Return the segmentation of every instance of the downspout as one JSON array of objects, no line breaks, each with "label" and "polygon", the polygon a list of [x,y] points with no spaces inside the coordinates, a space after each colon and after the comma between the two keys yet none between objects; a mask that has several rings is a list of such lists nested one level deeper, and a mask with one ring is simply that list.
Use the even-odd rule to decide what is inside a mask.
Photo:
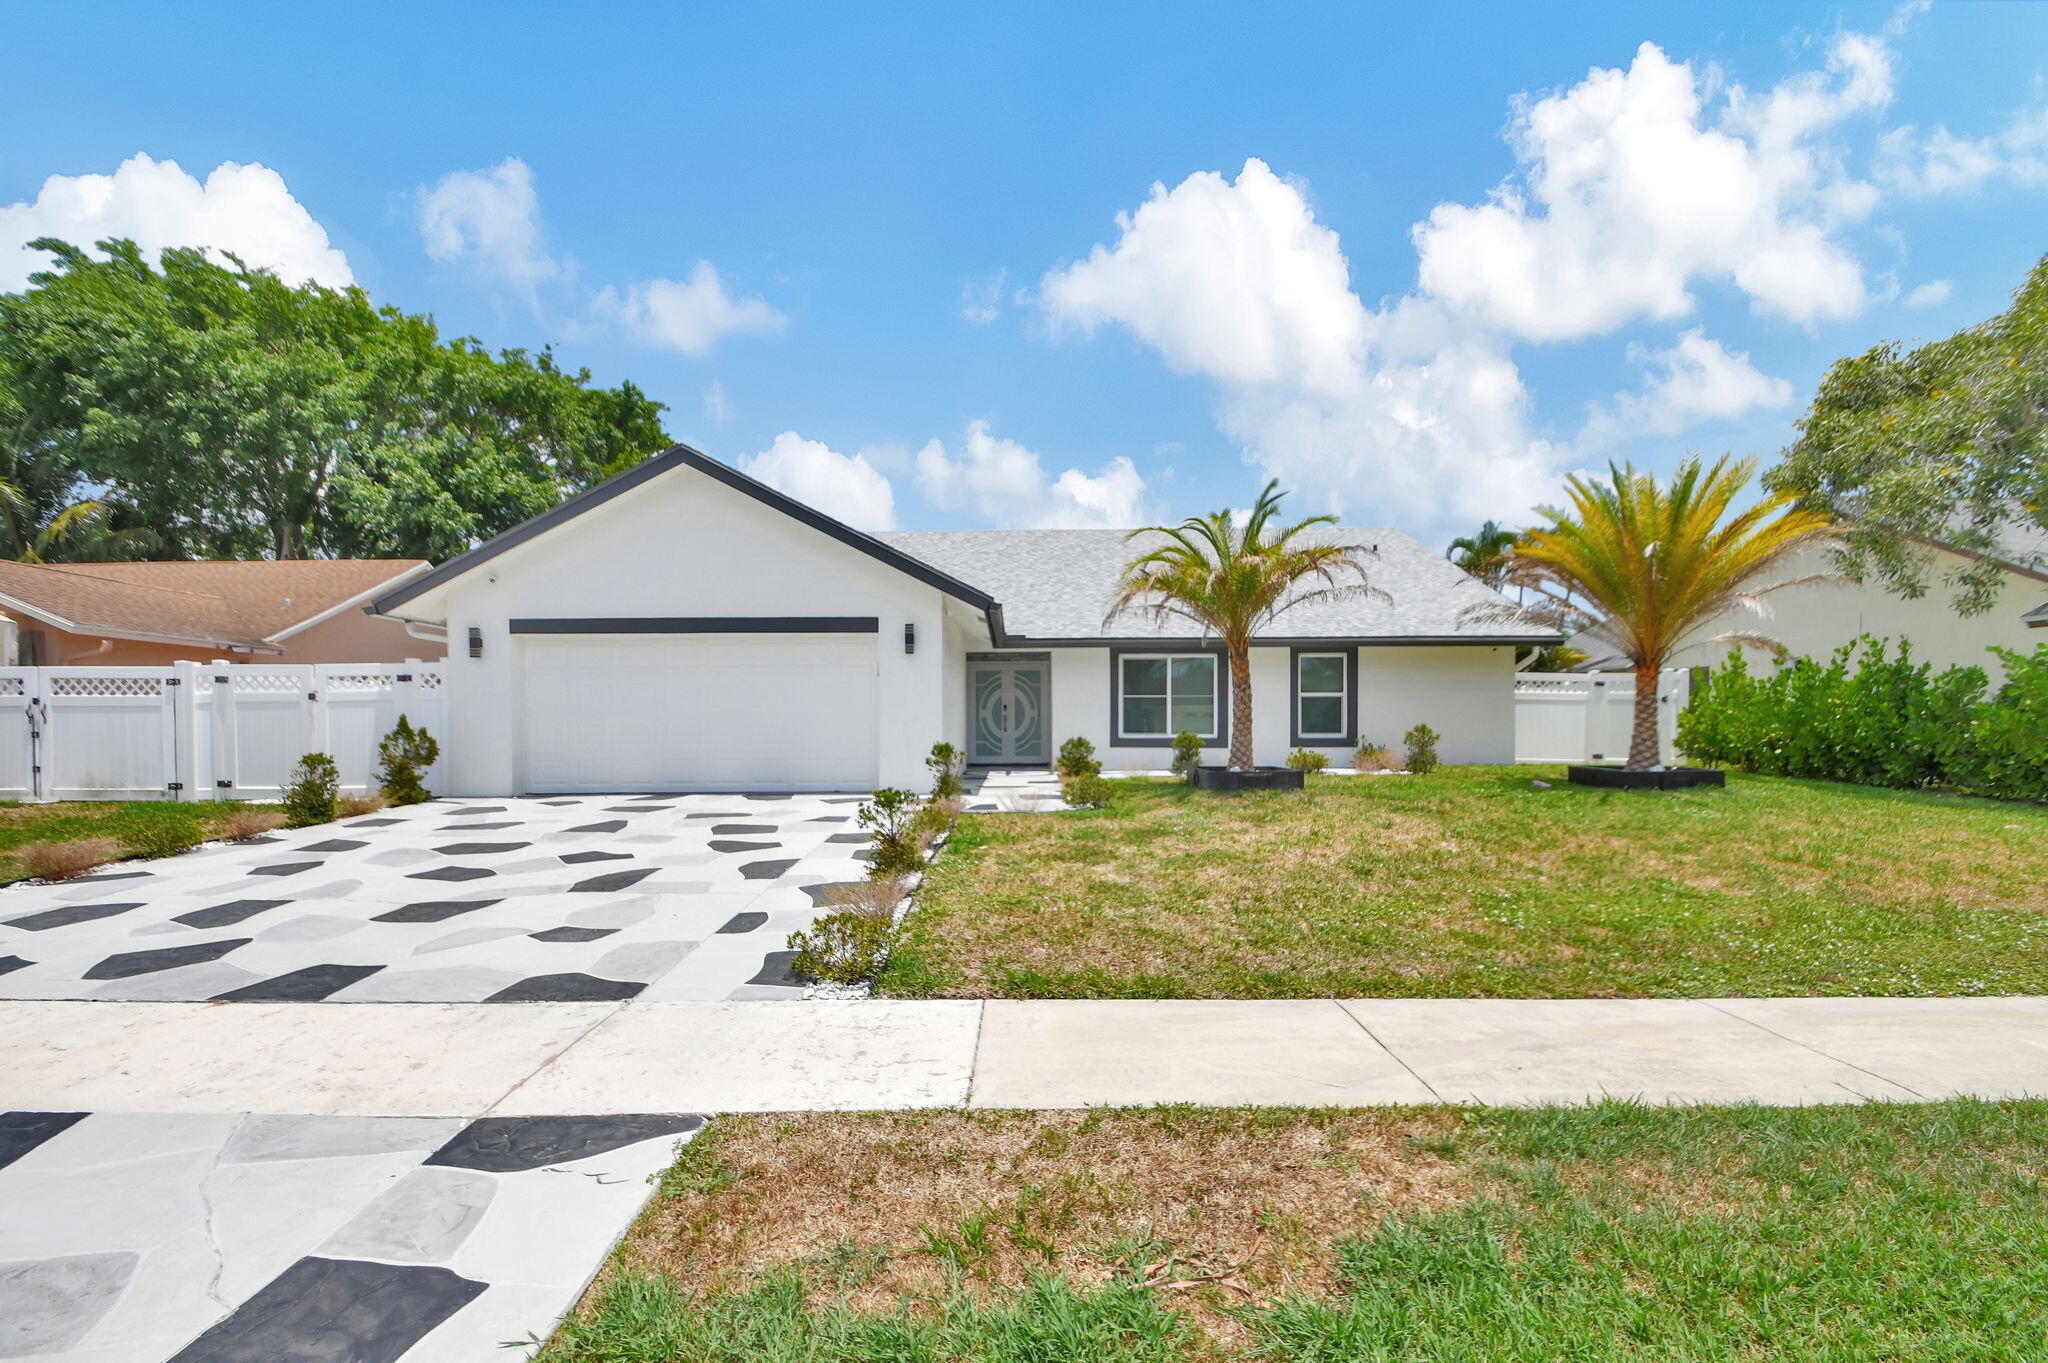
[{"label": "downspout", "polygon": [[447,627],[443,625],[436,625],[426,622],[406,619],[401,621],[407,634],[414,639],[445,644],[448,639]]},{"label": "downspout", "polygon": [[96,648],[70,656],[61,665],[68,666],[81,664],[91,659],[103,656],[112,650],[114,642],[111,638],[101,640]]}]

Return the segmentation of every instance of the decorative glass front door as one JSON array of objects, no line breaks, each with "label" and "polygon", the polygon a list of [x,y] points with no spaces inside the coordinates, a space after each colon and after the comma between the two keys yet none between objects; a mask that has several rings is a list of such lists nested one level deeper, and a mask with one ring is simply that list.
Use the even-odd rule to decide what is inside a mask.
[{"label": "decorative glass front door", "polygon": [[978,764],[1040,764],[1049,760],[1045,708],[1048,664],[1043,662],[976,662],[969,663],[970,735],[968,761]]}]

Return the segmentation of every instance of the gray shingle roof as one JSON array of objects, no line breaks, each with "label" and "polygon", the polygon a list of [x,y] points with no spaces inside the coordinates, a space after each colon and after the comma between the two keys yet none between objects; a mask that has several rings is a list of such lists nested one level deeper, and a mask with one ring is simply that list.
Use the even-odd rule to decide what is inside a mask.
[{"label": "gray shingle roof", "polygon": [[[971,530],[876,533],[873,538],[990,594],[1001,603],[1004,628],[1013,639],[1054,641],[1199,637],[1194,625],[1178,620],[1155,624],[1141,615],[1127,613],[1105,627],[1104,617],[1123,565],[1147,544],[1127,541],[1121,530]],[[1271,638],[1552,642],[1560,636],[1538,622],[1460,621],[1460,614],[1473,605],[1499,603],[1504,599],[1404,533],[1384,528],[1332,528],[1311,533],[1318,537],[1377,547],[1377,556],[1365,561],[1370,581],[1390,598],[1311,603],[1282,613],[1267,633]]]}]

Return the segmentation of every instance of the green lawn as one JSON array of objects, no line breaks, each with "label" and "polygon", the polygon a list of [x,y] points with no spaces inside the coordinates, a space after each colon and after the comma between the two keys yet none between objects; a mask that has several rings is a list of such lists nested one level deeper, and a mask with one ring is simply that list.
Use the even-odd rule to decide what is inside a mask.
[{"label": "green lawn", "polygon": [[880,990],[902,997],[1563,997],[2048,994],[2048,807],[1731,774],[1728,789],[1659,794],[1597,791],[1566,785],[1561,768],[1448,768],[1426,777],[1315,777],[1308,792],[1221,797],[1167,781],[1125,781],[1109,811],[964,818],[919,897]]},{"label": "green lawn", "polygon": [[2048,1103],[1955,1103],[1795,1109],[1596,1107],[1523,1110],[1186,1110],[729,1117],[717,1119],[685,1152],[585,1303],[542,1355],[544,1363],[656,1363],[741,1360],[1053,1363],[1057,1360],[1580,1360],[2035,1360],[2048,1333]]},{"label": "green lawn", "polygon": [[247,807],[235,801],[208,801],[185,803],[146,801],[72,802],[37,805],[0,801],[0,884],[26,876],[15,851],[26,844],[40,842],[72,842],[106,837],[132,849],[153,831],[169,827],[192,830],[203,839],[218,821]]}]

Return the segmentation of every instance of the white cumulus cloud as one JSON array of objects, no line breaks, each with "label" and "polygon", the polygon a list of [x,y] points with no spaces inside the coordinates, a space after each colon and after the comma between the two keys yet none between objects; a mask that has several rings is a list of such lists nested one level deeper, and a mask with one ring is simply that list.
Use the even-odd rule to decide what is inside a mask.
[{"label": "white cumulus cloud", "polygon": [[915,455],[914,466],[919,492],[932,504],[948,511],[967,511],[994,525],[1012,528],[1123,528],[1142,524],[1145,483],[1128,457],[1118,457],[1092,476],[1072,467],[1049,480],[1038,454],[1018,442],[992,435],[988,421],[972,421],[957,453],[935,438]]},{"label": "white cumulus cloud", "polygon": [[782,329],[787,318],[760,297],[735,298],[728,292],[724,280],[710,261],[698,260],[687,280],[659,278],[621,288],[604,287],[590,303],[593,316],[612,321],[628,334],[645,343],[697,356],[708,352],[718,341],[733,334],[771,334]]},{"label": "white cumulus cloud", "polygon": [[1926,196],[1975,190],[1994,180],[2005,180],[2023,186],[2048,185],[2048,106],[2017,113],[1998,134],[1979,137],[1960,136],[1940,124],[1923,136],[1913,124],[1892,129],[1881,137],[1875,175],[1887,187],[1905,195]]},{"label": "white cumulus cloud", "polygon": [[1932,281],[1917,287],[1907,294],[1904,300],[1905,306],[1913,308],[1921,308],[1938,306],[1948,302],[1952,294],[1952,286],[1949,280],[1942,279]]},{"label": "white cumulus cloud", "polygon": [[532,170],[523,161],[513,156],[484,171],[453,171],[418,195],[418,223],[429,257],[441,264],[471,263],[526,293],[565,270],[546,248]]},{"label": "white cumulus cloud", "polygon": [[895,527],[894,496],[890,481],[861,453],[843,455],[821,442],[804,438],[792,430],[779,434],[768,449],[738,462],[742,472],[847,524],[863,530],[887,530]]},{"label": "white cumulus cloud", "polygon": [[1733,420],[1755,410],[1784,407],[1793,399],[1791,383],[1758,371],[1746,353],[1732,352],[1697,328],[1683,333],[1672,347],[1659,350],[1632,347],[1632,357],[1648,372],[1642,388],[1616,396],[1610,403],[1595,405],[1573,449],[1585,455],[1632,436],[1673,434],[1705,421]]},{"label": "white cumulus cloud", "polygon": [[101,239],[130,238],[151,255],[172,247],[202,247],[218,254],[233,253],[252,266],[270,269],[291,283],[313,281],[338,288],[353,283],[353,275],[343,252],[331,245],[326,231],[294,197],[278,172],[259,164],[221,163],[201,181],[170,160],[158,161],[139,153],[120,164],[112,174],[50,175],[34,199],[0,207],[0,291],[25,288],[30,274],[48,264],[48,255],[27,249],[27,241],[53,236],[85,249]]}]

